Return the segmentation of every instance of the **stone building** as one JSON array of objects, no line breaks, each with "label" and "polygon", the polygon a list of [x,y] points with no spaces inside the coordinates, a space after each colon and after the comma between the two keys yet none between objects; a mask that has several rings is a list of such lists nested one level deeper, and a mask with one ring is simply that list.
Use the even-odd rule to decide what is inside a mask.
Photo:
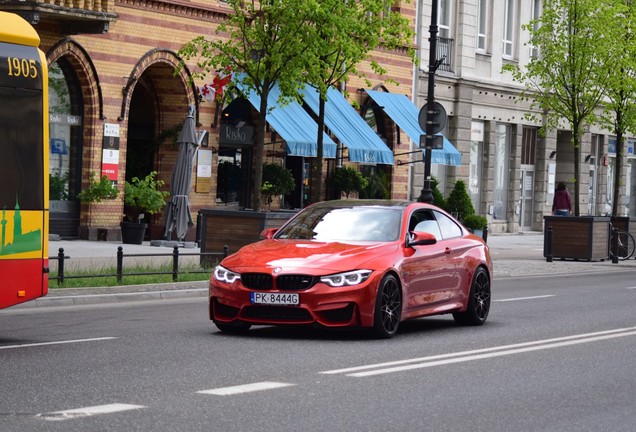
[{"label": "stone building", "polygon": [[[530,107],[518,97],[522,88],[501,70],[504,64],[510,63],[523,65],[534,55],[532,46],[528,46],[529,34],[520,27],[542,13],[542,0],[439,0],[439,29],[438,58],[444,58],[436,77],[436,98],[446,109],[449,119],[445,134],[463,155],[462,167],[433,166],[432,173],[440,180],[447,194],[457,178],[466,181],[476,211],[488,216],[491,232],[512,232],[543,229],[543,216],[550,214],[555,185],[562,180],[573,190],[573,151],[568,130],[549,131],[544,138],[538,133],[541,125],[524,118]],[[615,139],[608,132],[592,125],[585,134],[581,152],[580,215],[604,215],[611,209],[613,168],[616,155]],[[421,62],[414,88],[419,106],[426,102],[428,54],[428,41],[432,0],[420,0],[417,29]],[[636,158],[633,139],[629,139],[623,162],[624,175],[619,195],[621,215],[636,216]],[[422,184],[422,164],[413,164],[411,197],[417,197]]]}]

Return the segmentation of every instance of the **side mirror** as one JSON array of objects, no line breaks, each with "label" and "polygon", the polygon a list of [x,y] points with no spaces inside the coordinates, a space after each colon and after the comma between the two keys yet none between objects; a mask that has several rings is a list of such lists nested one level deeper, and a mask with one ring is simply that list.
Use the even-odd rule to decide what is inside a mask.
[{"label": "side mirror", "polygon": [[407,243],[407,247],[422,245],[429,245],[436,244],[437,241],[435,236],[433,234],[424,232],[413,231],[409,233]]},{"label": "side mirror", "polygon": [[260,232],[260,239],[269,239],[273,238],[274,234],[278,231],[279,228],[267,228]]}]

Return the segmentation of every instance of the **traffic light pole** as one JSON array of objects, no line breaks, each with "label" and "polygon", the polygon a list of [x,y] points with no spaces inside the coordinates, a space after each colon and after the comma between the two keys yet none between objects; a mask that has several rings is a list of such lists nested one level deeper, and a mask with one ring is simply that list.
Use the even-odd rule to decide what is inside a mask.
[{"label": "traffic light pole", "polygon": [[[429,40],[430,44],[429,53],[428,80],[427,105],[429,109],[427,115],[427,123],[431,125],[434,120],[433,108],[435,101],[434,95],[435,83],[435,74],[438,67],[438,62],[436,56],[438,27],[437,23],[438,19],[438,0],[432,0],[431,23],[429,30],[430,36]],[[418,199],[419,202],[433,203],[433,196],[431,186],[431,177],[432,141],[427,138],[425,148],[425,163],[423,188]]]}]

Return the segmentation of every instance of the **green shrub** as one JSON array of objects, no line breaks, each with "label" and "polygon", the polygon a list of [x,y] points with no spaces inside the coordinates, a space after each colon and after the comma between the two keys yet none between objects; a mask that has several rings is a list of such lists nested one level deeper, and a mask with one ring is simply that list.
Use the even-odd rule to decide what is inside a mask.
[{"label": "green shrub", "polygon": [[291,171],[283,166],[276,164],[265,163],[263,166],[261,193],[266,196],[268,205],[271,204],[273,196],[284,195],[294,190],[295,186],[295,181]]},{"label": "green shrub", "polygon": [[481,215],[474,214],[463,217],[462,223],[465,227],[471,230],[478,230],[476,229],[482,230],[487,228],[487,222],[488,224],[487,218]]},{"label": "green shrub", "polygon": [[81,202],[90,203],[94,202],[98,203],[105,199],[110,199],[115,198],[119,195],[119,190],[107,176],[102,176],[99,180],[95,180],[95,174],[91,173],[89,186],[80,192],[77,197]]},{"label": "green shrub", "polygon": [[334,189],[340,194],[344,193],[347,199],[352,192],[359,192],[367,186],[367,181],[359,171],[352,167],[348,166],[336,168],[332,180]]},{"label": "green shrub", "polygon": [[164,182],[153,178],[157,175],[157,171],[153,171],[141,180],[137,177],[132,178],[131,182],[126,181],[124,187],[124,200],[126,219],[131,222],[138,222],[141,214],[153,214],[159,212],[166,205],[166,198],[171,194],[166,191],[160,191],[156,188],[163,186]]},{"label": "green shrub", "polygon": [[446,202],[446,210],[455,216],[462,222],[467,217],[475,214],[475,211],[468,193],[465,182],[461,180],[457,180]]}]

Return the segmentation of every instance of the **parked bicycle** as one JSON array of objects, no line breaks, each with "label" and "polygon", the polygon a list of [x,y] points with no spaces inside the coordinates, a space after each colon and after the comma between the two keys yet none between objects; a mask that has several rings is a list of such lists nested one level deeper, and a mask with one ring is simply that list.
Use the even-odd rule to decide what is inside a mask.
[{"label": "parked bicycle", "polygon": [[610,223],[610,240],[609,255],[611,259],[626,260],[633,256],[636,248],[636,241],[631,233],[614,229]]}]

